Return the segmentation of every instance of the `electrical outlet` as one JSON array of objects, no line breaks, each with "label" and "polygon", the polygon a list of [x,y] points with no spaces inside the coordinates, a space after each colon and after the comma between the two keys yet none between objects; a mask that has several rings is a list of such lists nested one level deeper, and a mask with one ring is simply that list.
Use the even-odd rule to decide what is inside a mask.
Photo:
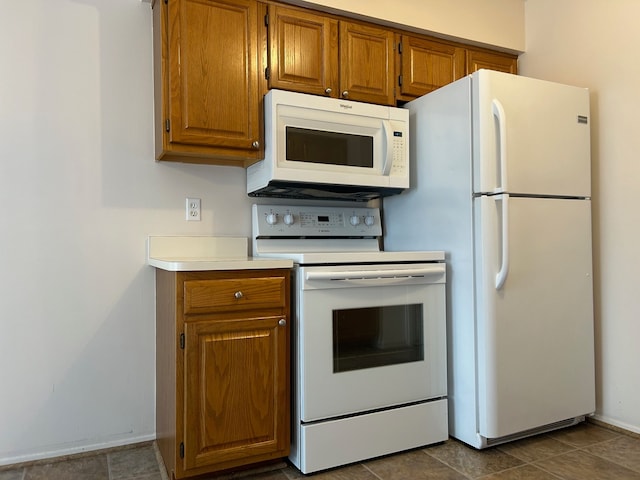
[{"label": "electrical outlet", "polygon": [[201,198],[186,198],[186,221],[201,221]]}]

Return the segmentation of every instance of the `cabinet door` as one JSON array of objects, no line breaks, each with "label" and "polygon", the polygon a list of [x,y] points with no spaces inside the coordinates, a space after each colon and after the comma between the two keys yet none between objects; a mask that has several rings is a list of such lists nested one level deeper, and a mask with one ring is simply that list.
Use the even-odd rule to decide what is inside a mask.
[{"label": "cabinet door", "polygon": [[340,21],[340,96],[346,99],[389,105],[395,105],[394,84],[394,34],[391,30],[349,22]]},{"label": "cabinet door", "polygon": [[506,73],[517,74],[517,57],[514,55],[469,49],[467,52],[467,73],[469,74],[481,69],[487,69],[505,72]]},{"label": "cabinet door", "polygon": [[465,48],[407,35],[400,35],[400,42],[401,47],[400,56],[400,72],[399,83],[401,95],[416,97],[423,95],[463,77],[465,73]]},{"label": "cabinet door", "polygon": [[287,320],[284,316],[221,320],[211,319],[185,323],[185,380],[184,403],[185,408],[184,471],[216,464],[222,468],[249,463],[252,458],[256,461],[283,457],[288,454],[290,441],[289,422],[288,326],[280,320]]},{"label": "cabinet door", "polygon": [[258,76],[258,6],[256,0],[172,0],[168,5],[167,29],[168,33],[168,119],[170,123],[166,125],[169,144],[177,145],[212,147],[213,150],[182,150],[192,154],[203,153],[237,155],[246,155],[247,150],[256,158],[256,144],[260,139],[260,120]]},{"label": "cabinet door", "polygon": [[318,14],[273,5],[269,5],[269,88],[275,88],[329,96],[338,94],[338,21]]}]

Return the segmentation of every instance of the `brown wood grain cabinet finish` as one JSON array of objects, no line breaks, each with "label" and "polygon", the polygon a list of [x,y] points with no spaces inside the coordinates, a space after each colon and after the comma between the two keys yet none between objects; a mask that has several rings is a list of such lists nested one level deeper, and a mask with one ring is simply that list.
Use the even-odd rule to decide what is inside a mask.
[{"label": "brown wood grain cabinet finish", "polygon": [[284,417],[289,414],[287,393],[283,380],[288,362],[284,327],[279,324],[283,316],[274,316],[242,320],[198,321],[185,323],[186,346],[185,431],[185,470],[234,462],[245,463],[248,458],[282,456],[288,449],[289,436],[284,434],[288,427]]},{"label": "brown wood grain cabinet finish", "polygon": [[329,15],[294,7],[283,7],[277,4],[270,4],[268,21],[269,39],[269,87],[378,104],[395,105],[394,88],[394,31],[371,24],[351,22]]},{"label": "brown wood grain cabinet finish", "polygon": [[306,93],[329,96],[338,91],[338,23],[335,19],[300,10],[270,4],[268,8],[269,38],[269,88],[292,90]]},{"label": "brown wood grain cabinet finish", "polygon": [[345,99],[388,105],[395,105],[394,82],[395,78],[394,59],[394,48],[395,36],[393,31],[385,28],[344,21],[340,21],[340,96]]},{"label": "brown wood grain cabinet finish", "polygon": [[290,345],[289,304],[290,271],[285,269],[215,272],[178,272],[156,271],[156,292],[157,378],[156,419],[159,448],[170,476],[177,479],[228,470],[237,467],[281,459],[288,455],[290,444]]},{"label": "brown wood grain cabinet finish", "polygon": [[261,99],[265,88],[261,79],[261,68],[262,33],[259,29],[259,9],[256,0],[173,0],[167,3],[157,1],[154,7],[154,36],[155,48],[160,50],[162,88],[156,92],[156,107],[160,112],[160,118],[156,118],[156,158],[208,164],[203,158],[220,158],[218,163],[245,166],[263,157]]},{"label": "brown wood grain cabinet finish", "polygon": [[517,74],[517,57],[514,55],[505,54],[486,50],[467,49],[467,73],[472,73],[480,69],[486,69],[500,71],[513,74]]},{"label": "brown wood grain cabinet finish", "polygon": [[398,41],[400,52],[398,56],[399,62],[399,98],[421,96],[456,80],[463,77],[466,73],[466,51],[461,46],[439,42],[420,37],[409,35],[398,35]]},{"label": "brown wood grain cabinet finish", "polygon": [[265,277],[257,278],[202,280],[185,281],[184,286],[184,313],[189,314],[228,311],[239,311],[252,309],[277,308],[284,308],[285,290],[285,279],[281,277]]}]

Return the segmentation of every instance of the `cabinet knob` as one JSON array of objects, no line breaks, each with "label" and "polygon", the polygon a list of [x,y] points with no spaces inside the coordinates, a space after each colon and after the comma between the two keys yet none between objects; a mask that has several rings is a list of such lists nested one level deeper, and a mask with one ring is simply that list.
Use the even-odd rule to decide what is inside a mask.
[{"label": "cabinet knob", "polygon": [[258,149],[260,147],[260,143],[258,141],[254,141],[252,144],[252,146],[254,149]]},{"label": "cabinet knob", "polygon": [[285,326],[287,322],[286,321],[285,319],[280,319],[278,322],[279,326]]},{"label": "cabinet knob", "polygon": [[349,94],[350,93],[346,90],[342,92],[342,96],[343,98],[347,98]]},{"label": "cabinet knob", "polygon": [[325,91],[325,92],[327,95],[331,94],[332,90],[332,88],[328,87],[330,88],[326,88]]},{"label": "cabinet knob", "polygon": [[235,292],[234,296],[236,299],[240,299],[243,298],[244,295],[243,294],[241,291],[236,291],[238,292]]}]

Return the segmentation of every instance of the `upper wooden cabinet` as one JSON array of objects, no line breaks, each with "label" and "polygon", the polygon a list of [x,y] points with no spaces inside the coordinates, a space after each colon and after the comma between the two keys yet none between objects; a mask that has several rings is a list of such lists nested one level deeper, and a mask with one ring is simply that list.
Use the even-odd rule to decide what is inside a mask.
[{"label": "upper wooden cabinet", "polygon": [[338,20],[316,14],[274,5],[270,5],[268,21],[269,41],[269,69],[267,74],[270,88],[299,91],[307,93],[330,96],[336,94],[339,88],[338,79]]},{"label": "upper wooden cabinet", "polygon": [[341,21],[340,26],[340,97],[347,99],[382,104],[395,105],[394,81],[395,77],[394,62],[394,32],[381,27]]},{"label": "upper wooden cabinet", "polygon": [[154,27],[156,118],[156,158],[162,160],[175,160],[198,163],[214,163],[246,166],[263,157],[261,97],[265,89],[261,66],[264,32],[259,29],[259,4],[254,0],[172,0],[166,3],[160,0],[154,4]]},{"label": "upper wooden cabinet", "polygon": [[284,7],[272,4],[269,8],[268,22],[269,38],[268,77],[269,87],[381,104],[394,105],[394,32],[382,27],[340,20],[328,15],[301,9]]},{"label": "upper wooden cabinet", "polygon": [[517,74],[517,57],[513,55],[483,50],[467,49],[467,73],[472,73],[480,69],[487,69],[501,71],[506,73]]},{"label": "upper wooden cabinet", "polygon": [[465,49],[457,45],[438,42],[424,38],[408,35],[398,35],[399,54],[398,59],[398,83],[400,92],[399,96],[400,100],[406,96],[415,97],[423,95],[463,77],[466,73],[466,67],[465,63],[466,55]]},{"label": "upper wooden cabinet", "polygon": [[398,34],[398,54],[396,58],[396,68],[399,73],[398,78],[399,92],[396,99],[403,101],[407,101],[430,92],[482,68],[501,71],[513,74],[517,74],[517,56],[483,49],[468,47],[460,44],[418,35]]}]

